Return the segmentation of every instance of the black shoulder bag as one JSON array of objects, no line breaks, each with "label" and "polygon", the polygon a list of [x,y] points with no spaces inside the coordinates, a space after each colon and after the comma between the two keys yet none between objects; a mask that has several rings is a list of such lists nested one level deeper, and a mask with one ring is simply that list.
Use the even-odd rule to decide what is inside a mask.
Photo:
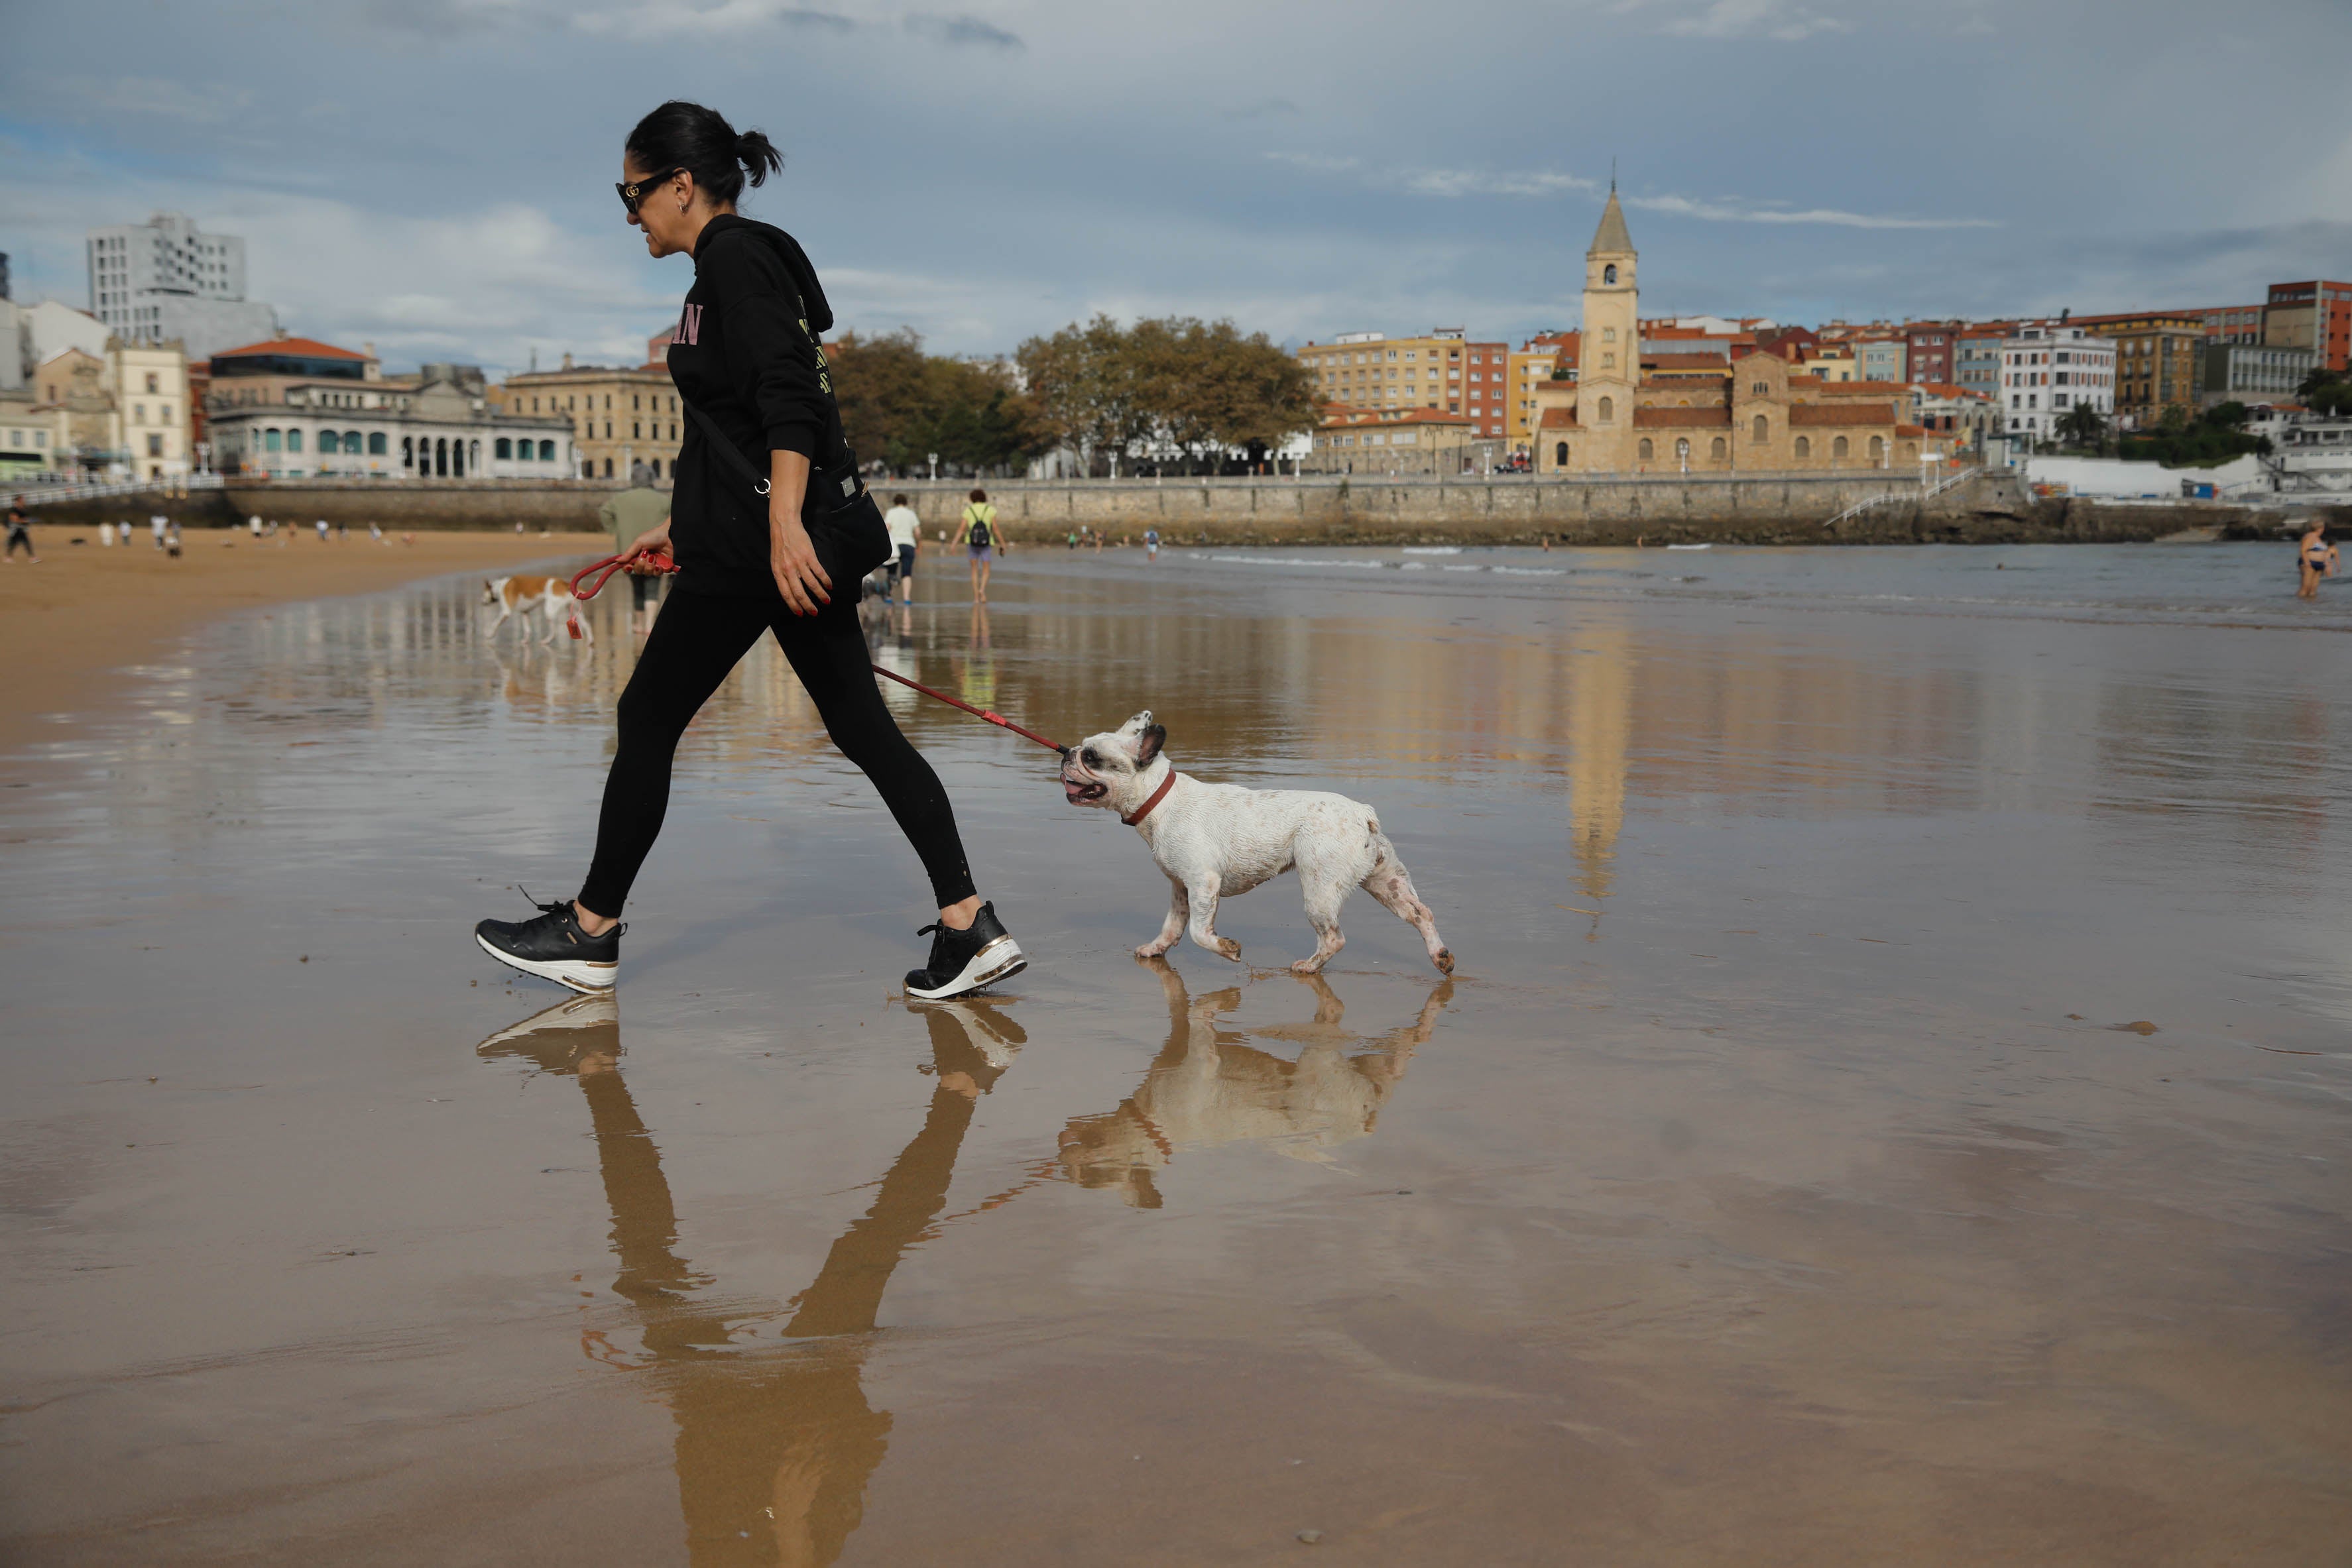
[{"label": "black shoulder bag", "polygon": [[[802,508],[802,519],[835,588],[855,582],[892,557],[887,534],[859,476],[854,452],[845,444],[842,457],[833,465],[813,465]],[[716,451],[762,501],[772,493],[770,477],[759,472],[712,417],[681,394],[681,402]]]}]

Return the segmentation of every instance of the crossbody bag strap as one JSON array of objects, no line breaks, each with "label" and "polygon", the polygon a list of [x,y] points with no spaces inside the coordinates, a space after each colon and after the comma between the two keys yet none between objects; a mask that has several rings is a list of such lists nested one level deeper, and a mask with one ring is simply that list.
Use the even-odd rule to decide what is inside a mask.
[{"label": "crossbody bag strap", "polygon": [[771,486],[769,477],[760,474],[731,439],[707,413],[687,399],[682,399],[689,414],[701,427],[708,438],[739,475],[750,483],[755,493],[762,497],[770,495]]}]

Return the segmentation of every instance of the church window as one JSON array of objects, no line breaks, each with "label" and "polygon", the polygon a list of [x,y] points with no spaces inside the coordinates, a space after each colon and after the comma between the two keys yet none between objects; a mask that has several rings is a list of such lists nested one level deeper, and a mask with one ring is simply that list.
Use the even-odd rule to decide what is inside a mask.
[{"label": "church window", "polygon": [[1605,285],[1614,285],[1617,281],[1617,268],[1615,264],[1608,264],[1604,267],[1603,281]]},{"label": "church window", "polygon": [[1599,400],[1597,413],[1598,423],[1606,423],[1613,422],[1613,401],[1606,396]]},{"label": "church window", "polygon": [[1753,419],[1751,443],[1759,444],[1768,444],[1769,439],[1769,427],[1767,416],[1759,414]]},{"label": "church window", "polygon": [[1570,448],[1566,442],[1556,443],[1555,462],[1557,465],[1565,466],[1570,459]]},{"label": "church window", "polygon": [[1724,438],[1719,436],[1713,439],[1711,443],[1710,456],[1716,459],[1723,459],[1727,455],[1727,445]]},{"label": "church window", "polygon": [[1767,382],[1759,381],[1751,384],[1751,394],[1758,397],[1769,396],[1769,387]]},{"label": "church window", "polygon": [[1874,460],[1883,459],[1885,453],[1885,442],[1883,437],[1873,435],[1870,444],[1870,455]]},{"label": "church window", "polygon": [[1850,449],[1848,437],[1840,435],[1833,439],[1832,455],[1834,459],[1842,459],[1848,456]]},{"label": "church window", "polygon": [[1616,334],[1613,327],[1603,328],[1602,341],[1612,343],[1616,341]]},{"label": "church window", "polygon": [[1794,456],[1801,460],[1809,459],[1811,455],[1809,437],[1800,436],[1794,442]]},{"label": "church window", "polygon": [[1601,363],[1603,368],[1614,368],[1616,361],[1616,357],[1613,352],[1601,354]]},{"label": "church window", "polygon": [[1647,461],[1653,459],[1654,455],[1654,442],[1649,438],[1643,438],[1639,444],[1637,455],[1640,460]]}]

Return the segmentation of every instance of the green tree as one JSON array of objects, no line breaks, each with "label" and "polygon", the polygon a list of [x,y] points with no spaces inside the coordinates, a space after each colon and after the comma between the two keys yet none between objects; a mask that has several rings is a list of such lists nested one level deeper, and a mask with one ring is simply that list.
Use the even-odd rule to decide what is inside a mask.
[{"label": "green tree", "polygon": [[1318,400],[1305,365],[1260,333],[1244,335],[1230,319],[1208,323],[1191,318],[1143,319],[1126,328],[1101,315],[1092,321],[1023,343],[1017,357],[1047,426],[1060,438],[1087,453],[1116,456],[1145,439],[1168,444],[1184,454],[1188,466],[1214,462],[1227,448],[1271,445],[1314,423]]},{"label": "green tree", "polygon": [[2057,421],[2056,431],[2068,444],[2095,452],[2103,448],[2107,428],[2107,421],[2095,406],[2086,402],[2078,402]]},{"label": "green tree", "polygon": [[2304,378],[2297,390],[2298,400],[2313,411],[2339,416],[2352,413],[2352,373],[2317,366]]},{"label": "green tree", "polygon": [[1051,448],[1055,438],[1007,366],[928,355],[911,328],[866,339],[849,331],[827,348],[845,433],[862,459],[878,458],[896,470],[919,469],[933,452],[949,465],[986,470],[1013,466]]},{"label": "green tree", "polygon": [[1104,455],[1115,469],[1118,456],[1150,433],[1153,423],[1138,384],[1137,359],[1128,333],[1111,318],[1099,314],[1085,325],[1073,324],[1047,337],[1034,337],[1022,343],[1015,356],[1037,408],[1042,428],[1055,440],[1067,444],[1088,456]]}]

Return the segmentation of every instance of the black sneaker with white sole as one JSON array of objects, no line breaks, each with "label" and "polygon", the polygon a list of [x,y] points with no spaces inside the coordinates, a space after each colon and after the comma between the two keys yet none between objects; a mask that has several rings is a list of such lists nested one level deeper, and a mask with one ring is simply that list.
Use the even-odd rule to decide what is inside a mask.
[{"label": "black sneaker with white sole", "polygon": [[928,1001],[962,995],[1012,977],[1025,968],[1025,956],[993,913],[992,904],[982,904],[971,926],[959,932],[941,923],[923,927],[917,933],[935,936],[928,966],[908,973],[904,980],[908,996]]},{"label": "black sneaker with white sole", "polygon": [[626,924],[617,922],[602,936],[592,936],[580,925],[571,900],[538,904],[542,914],[522,923],[484,920],[475,928],[478,944],[488,955],[521,972],[554,981],[582,993],[610,990],[617,981],[619,941]]}]

